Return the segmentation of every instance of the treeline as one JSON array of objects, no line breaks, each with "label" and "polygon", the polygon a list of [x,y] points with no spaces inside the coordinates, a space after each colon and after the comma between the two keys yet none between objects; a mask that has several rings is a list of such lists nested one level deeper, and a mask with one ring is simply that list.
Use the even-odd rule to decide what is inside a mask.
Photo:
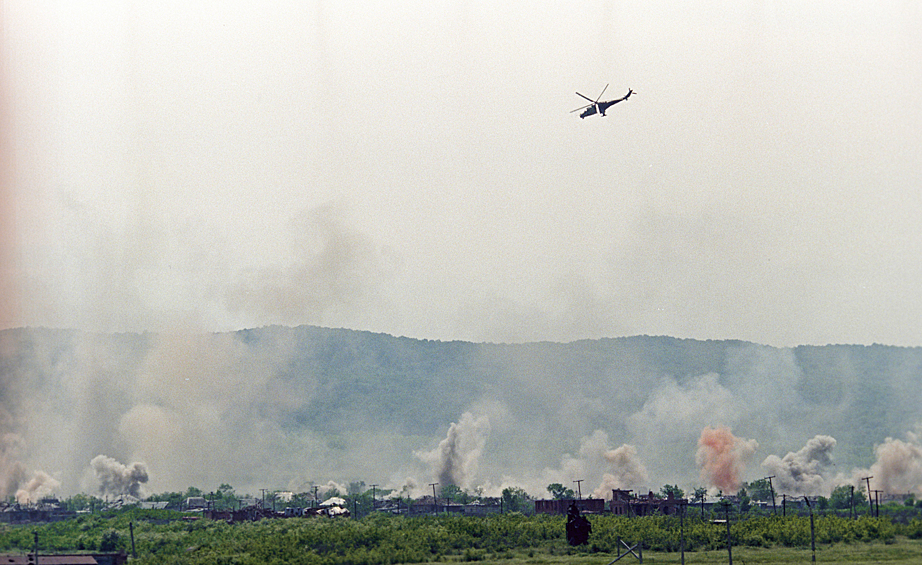
[{"label": "treeline", "polygon": [[[257,496],[247,494],[240,496],[231,485],[222,484],[214,491],[204,491],[196,487],[190,487],[184,492],[167,492],[149,496],[146,500],[152,502],[166,502],[169,509],[180,509],[187,498],[202,497],[207,501],[210,508],[217,510],[232,510],[241,507],[246,501],[255,500],[261,507],[279,510],[287,507],[304,508],[315,506],[324,499],[338,497],[345,500],[346,508],[360,516],[366,515],[386,505],[399,506],[405,508],[417,500],[407,496],[401,496],[392,489],[370,488],[362,481],[353,481],[341,489],[324,487],[322,491],[295,493],[276,491],[267,491]],[[467,504],[477,502],[488,504],[501,505],[504,511],[530,513],[534,512],[534,499],[521,487],[505,487],[499,497],[490,497],[449,484],[439,488],[437,494],[440,503]]]}]

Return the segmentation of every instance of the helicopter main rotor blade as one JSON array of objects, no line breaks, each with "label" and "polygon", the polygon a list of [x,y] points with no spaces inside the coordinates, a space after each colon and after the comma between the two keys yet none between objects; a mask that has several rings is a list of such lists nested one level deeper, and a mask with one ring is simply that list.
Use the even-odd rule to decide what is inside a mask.
[{"label": "helicopter main rotor blade", "polygon": [[571,111],[570,113],[573,113],[578,111],[583,110],[590,107],[596,105],[594,104],[589,104]]},{"label": "helicopter main rotor blade", "polygon": [[605,84],[607,85],[603,88],[603,90],[600,94],[595,101],[596,103],[601,98],[607,88],[608,88],[609,84]]},{"label": "helicopter main rotor blade", "polygon": [[597,102],[597,100],[593,100],[590,98],[577,92],[575,93],[593,104]]}]

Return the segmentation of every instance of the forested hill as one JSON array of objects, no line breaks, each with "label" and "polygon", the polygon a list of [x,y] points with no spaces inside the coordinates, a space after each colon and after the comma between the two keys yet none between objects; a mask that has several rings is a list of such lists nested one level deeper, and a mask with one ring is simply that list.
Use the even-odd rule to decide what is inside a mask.
[{"label": "forested hill", "polygon": [[[209,479],[216,467],[233,467],[239,481],[257,480],[263,474],[303,473],[313,478],[346,467],[351,475],[422,472],[419,452],[433,449],[465,412],[479,419],[483,443],[475,473],[494,482],[502,475],[522,476],[560,465],[565,454],[578,454],[585,439],[601,430],[613,445],[634,444],[653,481],[671,472],[693,478],[696,443],[703,426],[729,426],[735,435],[759,441],[754,473],[763,456],[796,451],[817,433],[836,438],[836,463],[842,470],[874,461],[873,446],[889,437],[905,437],[922,419],[917,385],[922,379],[922,348],[840,345],[776,348],[738,341],[708,341],[642,336],[559,343],[497,344],[429,341],[358,331],[301,326],[264,328],[205,335],[128,334],[100,335],[67,330],[17,329],[0,332],[0,424],[9,439],[0,448],[0,468],[17,462],[27,471],[52,468],[71,489],[84,479],[86,462],[101,452],[120,459],[143,458],[154,468],[186,464],[186,471],[157,469],[169,483]],[[258,456],[262,462],[238,463]]]}]

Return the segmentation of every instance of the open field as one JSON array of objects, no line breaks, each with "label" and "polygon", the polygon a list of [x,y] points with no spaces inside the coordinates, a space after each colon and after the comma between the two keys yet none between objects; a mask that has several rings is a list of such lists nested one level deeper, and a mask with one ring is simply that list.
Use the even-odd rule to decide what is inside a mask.
[{"label": "open field", "polygon": [[[849,544],[837,544],[816,549],[816,563],[859,565],[884,564],[922,564],[922,542],[902,538],[890,543],[873,542]],[[608,565],[618,554],[594,553],[579,553],[567,555],[537,554],[530,556],[512,556],[502,559],[485,558],[480,565],[521,565],[530,564],[553,565]],[[776,565],[812,562],[809,548],[740,548],[733,549],[733,561],[735,565]],[[728,564],[727,550],[685,552],[685,564]],[[643,551],[644,564],[681,564],[681,554],[670,552]],[[618,564],[636,564],[638,559],[628,556],[618,560]]]},{"label": "open field", "polygon": [[[40,553],[137,551],[136,564],[257,564],[390,565],[400,563],[469,562],[510,565],[531,564],[566,564],[607,565],[617,557],[622,540],[644,540],[644,563],[681,563],[679,522],[674,517],[656,516],[637,518],[592,515],[593,531],[588,544],[573,548],[565,542],[563,516],[507,514],[488,517],[430,516],[413,518],[379,515],[359,519],[285,518],[236,523],[194,518],[177,512],[128,510],[113,513],[86,515],[70,520],[45,524],[0,525],[0,553],[25,553],[31,551],[35,533],[38,537]],[[922,522],[916,519],[900,524],[889,519],[865,517],[855,520],[823,516],[816,520],[816,562],[864,564],[876,563],[922,563]],[[811,563],[809,518],[798,516],[743,519],[732,523],[733,559],[736,564]],[[685,563],[727,563],[725,529],[706,520],[689,519],[684,522]],[[618,563],[638,563],[633,557],[627,556]]]}]

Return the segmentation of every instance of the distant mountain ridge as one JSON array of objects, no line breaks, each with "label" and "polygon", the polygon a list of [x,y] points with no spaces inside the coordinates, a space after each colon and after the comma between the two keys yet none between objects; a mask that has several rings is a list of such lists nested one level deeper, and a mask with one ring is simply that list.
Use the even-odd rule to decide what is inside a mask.
[{"label": "distant mountain ridge", "polygon": [[713,341],[644,336],[583,340],[567,343],[487,344],[431,341],[342,329],[272,326],[211,335],[93,334],[72,330],[18,329],[0,331],[0,426],[9,439],[0,448],[0,490],[10,491],[16,463],[27,474],[42,469],[58,477],[66,489],[79,489],[88,482],[85,462],[102,453],[124,461],[142,457],[151,467],[152,483],[159,475],[168,486],[211,482],[221,471],[242,484],[265,476],[274,481],[371,476],[369,482],[428,472],[425,456],[467,412],[480,421],[469,478],[499,483],[502,477],[553,474],[567,454],[578,459],[588,439],[602,432],[613,447],[623,443],[635,445],[653,483],[696,480],[694,455],[702,426],[728,426],[736,436],[756,439],[761,447],[748,467],[754,476],[763,457],[796,450],[817,433],[836,438],[835,461],[842,469],[874,462],[874,444],[912,432],[922,419],[917,385],[922,381],[922,348],[846,345],[777,348],[733,340]]}]

